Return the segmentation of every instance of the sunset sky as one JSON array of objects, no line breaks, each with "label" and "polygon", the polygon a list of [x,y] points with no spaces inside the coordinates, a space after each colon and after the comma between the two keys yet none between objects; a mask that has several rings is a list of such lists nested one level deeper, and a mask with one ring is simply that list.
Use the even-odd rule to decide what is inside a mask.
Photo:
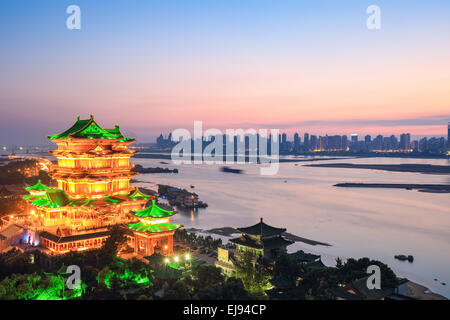
[{"label": "sunset sky", "polygon": [[[397,134],[408,131],[415,136],[446,134],[446,125],[450,118],[450,1],[308,0],[140,0],[71,0],[15,1],[0,4],[0,145],[44,143],[46,134],[54,134],[70,126],[78,115],[85,119],[92,113],[100,124],[108,128],[118,123],[127,134],[137,137],[141,143],[153,140],[157,134],[179,128],[192,129],[194,120],[202,120],[205,127],[224,128],[278,128],[289,133],[334,134]],[[66,25],[66,9],[71,3],[81,7],[81,30],[67,30]],[[366,8],[372,4],[381,6],[381,30],[367,30],[366,25]]]}]

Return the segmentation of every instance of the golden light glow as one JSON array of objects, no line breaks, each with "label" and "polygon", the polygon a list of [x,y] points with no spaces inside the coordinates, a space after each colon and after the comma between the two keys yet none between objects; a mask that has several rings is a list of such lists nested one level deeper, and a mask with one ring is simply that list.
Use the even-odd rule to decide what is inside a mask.
[{"label": "golden light glow", "polygon": [[148,219],[141,218],[143,219],[138,219],[143,223],[149,225],[155,225],[160,224],[169,223],[170,219],[160,219],[156,220]]}]

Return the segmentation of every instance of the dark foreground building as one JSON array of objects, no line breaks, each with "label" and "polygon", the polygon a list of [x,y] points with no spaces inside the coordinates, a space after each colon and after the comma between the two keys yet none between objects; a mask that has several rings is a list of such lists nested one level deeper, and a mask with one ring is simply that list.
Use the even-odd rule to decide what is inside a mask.
[{"label": "dark foreground building", "polygon": [[266,259],[273,259],[283,253],[287,253],[287,246],[288,246],[295,242],[286,239],[281,235],[287,230],[284,228],[278,228],[270,226],[264,223],[262,217],[260,222],[252,226],[243,228],[238,228],[237,230],[242,233],[241,237],[230,240],[231,242],[235,244],[238,252],[243,252],[247,251],[257,256],[260,256]]}]

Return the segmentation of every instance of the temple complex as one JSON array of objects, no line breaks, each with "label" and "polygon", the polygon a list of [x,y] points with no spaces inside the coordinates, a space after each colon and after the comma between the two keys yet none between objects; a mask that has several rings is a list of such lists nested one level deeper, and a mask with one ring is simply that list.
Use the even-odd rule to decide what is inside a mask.
[{"label": "temple complex", "polygon": [[[57,164],[50,168],[50,176],[57,184],[56,188],[43,185],[39,180],[36,185],[26,187],[29,193],[25,198],[29,207],[28,214],[21,223],[25,230],[23,241],[33,245],[42,247],[54,254],[59,254],[75,250],[87,250],[101,247],[108,237],[110,226],[120,225],[128,229],[132,239],[129,243],[136,253],[148,256],[157,251],[166,255],[173,255],[173,234],[181,225],[170,224],[170,218],[177,212],[164,210],[157,205],[154,196],[147,195],[130,185],[130,179],[137,174],[131,171],[134,166],[129,160],[136,152],[127,147],[136,140],[123,136],[118,125],[111,129],[105,129],[99,126],[91,115],[90,119],[83,120],[79,118],[67,131],[47,137],[57,145],[57,149],[49,152],[57,158]],[[150,200],[150,207],[145,206]]]}]

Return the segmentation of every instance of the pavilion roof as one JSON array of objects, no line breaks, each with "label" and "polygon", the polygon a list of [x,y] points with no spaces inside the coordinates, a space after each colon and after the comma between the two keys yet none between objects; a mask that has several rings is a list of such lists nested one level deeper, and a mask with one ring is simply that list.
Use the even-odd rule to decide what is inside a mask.
[{"label": "pavilion roof", "polygon": [[255,249],[268,249],[285,247],[295,242],[288,240],[287,240],[282,237],[281,236],[267,239],[263,239],[259,241],[253,239],[246,236],[241,236],[241,237],[234,239],[229,240],[233,243]]},{"label": "pavilion roof", "polygon": [[326,267],[321,260],[320,258],[319,260],[313,261],[306,263],[305,267],[307,270],[311,270],[318,269],[326,268]]},{"label": "pavilion roof", "polygon": [[134,141],[135,139],[125,138],[120,131],[120,127],[116,125],[114,129],[105,129],[98,125],[94,119],[95,118],[91,115],[90,119],[82,120],[78,117],[76,122],[70,128],[63,132],[55,135],[49,136],[47,137],[51,140],[65,139],[69,138],[88,139],[119,139],[120,142]]},{"label": "pavilion roof", "polygon": [[130,198],[133,200],[145,200],[150,198],[152,196],[142,193],[139,188],[135,188],[137,189],[129,195],[129,199]]},{"label": "pavilion roof", "polygon": [[154,225],[150,224],[146,224],[139,222],[140,223],[130,224],[129,223],[128,227],[133,230],[140,232],[145,232],[156,233],[172,231],[178,229],[182,227],[182,225],[169,223],[155,224]]},{"label": "pavilion roof", "polygon": [[69,204],[70,200],[67,195],[63,190],[57,190],[59,189],[55,190],[47,190],[44,196],[31,202],[34,205],[41,207],[53,207],[51,208],[59,207],[63,207]]},{"label": "pavilion roof", "polygon": [[270,226],[264,223],[262,218],[261,217],[261,221],[253,226],[241,228],[237,228],[238,231],[244,234],[247,234],[255,236],[260,236],[264,237],[278,235],[286,231],[286,229],[284,228],[278,228]]},{"label": "pavilion roof", "polygon": [[35,185],[26,187],[27,190],[32,191],[46,191],[51,189],[51,187],[43,185],[39,179],[38,181]]},{"label": "pavilion roof", "polygon": [[294,260],[296,260],[300,262],[312,262],[317,260],[322,257],[321,256],[308,253],[306,253],[302,250],[299,250],[299,251],[287,255],[288,257]]},{"label": "pavilion roof", "polygon": [[68,205],[74,207],[105,207],[118,204],[124,201],[123,199],[116,197],[112,196],[108,196],[100,199],[85,198],[72,200]]},{"label": "pavilion roof", "polygon": [[[356,290],[357,295],[362,298],[368,300],[381,300],[387,296],[393,293],[393,290],[385,289],[369,289],[367,286],[367,279],[370,277],[368,276],[353,281],[348,287]],[[346,289],[345,287],[344,290]]]},{"label": "pavilion roof", "polygon": [[144,209],[139,211],[134,211],[133,214],[138,217],[143,218],[160,218],[169,217],[174,215],[178,212],[174,211],[171,211],[160,208],[156,203],[157,202],[153,199],[151,205]]},{"label": "pavilion roof", "polygon": [[108,196],[101,198],[71,198],[62,190],[48,190],[44,194],[40,196],[32,195],[27,195],[23,198],[31,201],[31,204],[40,207],[47,207],[51,208],[68,206],[66,207],[106,207],[119,204],[129,200],[136,201],[136,199],[133,199],[128,196]]}]

